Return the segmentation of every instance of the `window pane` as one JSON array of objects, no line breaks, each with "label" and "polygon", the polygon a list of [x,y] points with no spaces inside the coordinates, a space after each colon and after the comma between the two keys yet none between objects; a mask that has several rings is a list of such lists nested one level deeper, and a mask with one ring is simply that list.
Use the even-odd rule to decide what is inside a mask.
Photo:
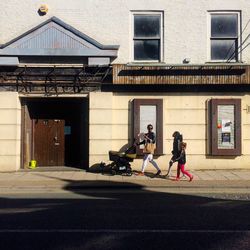
[{"label": "window pane", "polygon": [[156,16],[148,15],[150,16],[139,15],[135,15],[134,18],[134,36],[137,37],[159,37],[160,35],[160,16]]},{"label": "window pane", "polygon": [[156,114],[157,109],[156,105],[141,105],[140,108],[140,133],[146,133],[147,131],[147,126],[148,124],[152,124],[154,129],[155,134],[156,132]]},{"label": "window pane", "polygon": [[218,131],[218,149],[234,149],[235,147],[235,128],[234,105],[218,105],[218,125],[217,123]]},{"label": "window pane", "polygon": [[160,44],[159,40],[135,40],[134,43],[134,59],[137,60],[160,60],[159,51],[160,53]]},{"label": "window pane", "polygon": [[237,14],[220,14],[216,15],[211,15],[211,36],[214,37],[218,38],[223,37],[237,37],[237,18],[238,18]]},{"label": "window pane", "polygon": [[214,60],[236,60],[237,62],[237,44],[235,40],[212,40],[211,43],[211,59]]},{"label": "window pane", "polygon": [[[154,129],[154,131],[157,135],[156,125],[157,107],[156,105],[141,105],[140,108],[140,133],[147,133],[147,125],[151,123]],[[143,148],[145,146],[143,146],[139,148]]]}]

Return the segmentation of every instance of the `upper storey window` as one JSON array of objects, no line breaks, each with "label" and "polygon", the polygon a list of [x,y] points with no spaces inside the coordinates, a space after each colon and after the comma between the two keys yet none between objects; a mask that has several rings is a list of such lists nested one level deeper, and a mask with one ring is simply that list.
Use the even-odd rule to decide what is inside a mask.
[{"label": "upper storey window", "polygon": [[238,50],[239,36],[238,32],[239,22],[239,14],[234,12],[235,13],[211,13],[211,18],[210,41],[210,56],[212,61],[224,61],[228,62],[233,61],[238,61]]},{"label": "upper storey window", "polygon": [[133,53],[134,61],[161,61],[161,41],[162,43],[161,35],[162,17],[161,13],[154,13],[150,14],[141,13],[133,15],[134,24],[133,35]]}]

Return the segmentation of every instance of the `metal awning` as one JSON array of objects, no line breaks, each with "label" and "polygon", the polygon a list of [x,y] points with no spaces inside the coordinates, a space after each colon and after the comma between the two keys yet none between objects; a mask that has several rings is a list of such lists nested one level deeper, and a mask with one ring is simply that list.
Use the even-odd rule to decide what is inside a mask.
[{"label": "metal awning", "polygon": [[107,81],[110,81],[112,73],[112,66],[108,65],[104,66],[92,66],[84,65],[82,66],[67,67],[57,66],[48,66],[44,67],[30,66],[18,67],[12,68],[0,67],[0,89],[4,90],[22,92],[45,93],[53,93],[57,94],[62,93],[80,93],[93,91],[100,90],[101,84]]}]

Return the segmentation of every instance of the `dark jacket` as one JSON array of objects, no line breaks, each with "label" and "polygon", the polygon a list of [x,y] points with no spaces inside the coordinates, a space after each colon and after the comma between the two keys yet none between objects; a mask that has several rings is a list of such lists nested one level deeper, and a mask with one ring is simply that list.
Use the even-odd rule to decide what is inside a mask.
[{"label": "dark jacket", "polygon": [[185,149],[182,149],[179,156],[176,160],[176,162],[177,160],[179,164],[185,164],[186,162],[186,156]]},{"label": "dark jacket", "polygon": [[172,156],[173,154],[172,159],[175,161],[180,155],[181,151],[180,144],[183,140],[183,138],[181,134],[177,131],[175,133],[174,131],[174,136],[173,145]]},{"label": "dark jacket", "polygon": [[156,136],[154,132],[148,132],[150,133],[146,133],[145,136],[147,136],[150,140],[151,138],[151,141],[146,139],[145,139],[141,142],[137,145],[139,145],[149,143],[153,143],[153,145],[156,141]]}]

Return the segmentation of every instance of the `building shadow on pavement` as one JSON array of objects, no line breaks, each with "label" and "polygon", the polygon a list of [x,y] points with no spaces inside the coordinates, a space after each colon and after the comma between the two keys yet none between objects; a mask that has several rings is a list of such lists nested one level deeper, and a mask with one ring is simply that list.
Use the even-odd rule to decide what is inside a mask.
[{"label": "building shadow on pavement", "polygon": [[249,218],[250,202],[240,195],[236,195],[237,200],[224,194],[222,198],[218,198],[216,194],[193,194],[173,193],[160,190],[148,190],[142,185],[127,183],[126,188],[113,181],[112,189],[109,181],[84,181],[84,187],[79,188],[83,181],[62,180],[68,183],[64,186],[64,192],[52,193],[17,193],[12,197],[2,195],[0,199],[0,233],[0,249],[80,249],[195,249],[250,249],[250,222]]}]

